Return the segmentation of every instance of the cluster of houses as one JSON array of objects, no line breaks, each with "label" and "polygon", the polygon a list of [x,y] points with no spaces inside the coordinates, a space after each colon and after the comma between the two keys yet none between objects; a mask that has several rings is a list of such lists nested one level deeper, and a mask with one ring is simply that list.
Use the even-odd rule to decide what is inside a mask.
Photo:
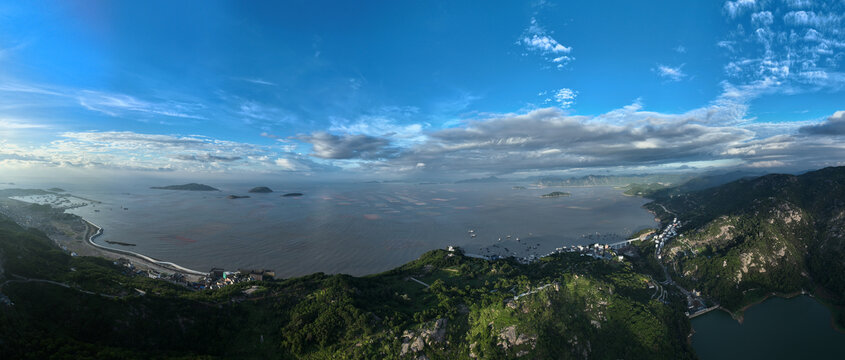
[{"label": "cluster of houses", "polygon": [[275,278],[275,273],[273,270],[261,269],[240,269],[237,271],[226,271],[220,268],[214,268],[210,270],[206,276],[196,281],[190,281],[182,274],[177,272],[171,273],[164,273],[149,269],[137,269],[127,258],[121,258],[113,262],[117,265],[125,267],[124,273],[128,275],[141,276],[165,280],[197,290],[212,289],[216,289],[238,283],[249,281],[254,281],[271,280]]},{"label": "cluster of houses", "polygon": [[[615,258],[621,262],[624,256],[619,256],[611,249],[610,245],[597,243],[590,245],[577,245],[560,247],[547,254],[541,255],[531,254],[524,257],[512,257],[518,262],[522,264],[529,264],[537,261],[541,258],[561,253],[578,253],[582,256],[589,256],[597,259],[612,260]],[[481,255],[466,253],[460,247],[454,246],[448,246],[447,251],[454,253],[459,253],[465,256],[483,259],[493,261],[504,258],[498,255]]]},{"label": "cluster of houses", "polygon": [[273,270],[259,269],[240,269],[237,271],[226,271],[221,268],[212,268],[206,277],[199,282],[199,289],[216,289],[241,282],[271,280],[275,278],[275,273]]},{"label": "cluster of houses", "polygon": [[663,256],[659,254],[664,246],[668,241],[670,239],[677,235],[677,230],[680,225],[680,223],[677,218],[674,218],[672,222],[666,227],[664,231],[654,237],[657,259],[660,260]]}]

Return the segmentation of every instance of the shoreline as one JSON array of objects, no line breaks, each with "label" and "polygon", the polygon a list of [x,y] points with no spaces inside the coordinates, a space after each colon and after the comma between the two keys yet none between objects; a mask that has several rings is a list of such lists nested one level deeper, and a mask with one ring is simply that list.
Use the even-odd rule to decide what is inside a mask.
[{"label": "shoreline", "polygon": [[693,318],[712,312],[714,310],[720,310],[725,312],[730,315],[732,319],[737,321],[741,326],[744,321],[744,312],[756,305],[758,305],[772,298],[793,299],[799,296],[807,296],[823,306],[830,312],[830,324],[834,331],[845,333],[845,329],[838,327],[835,318],[835,311],[830,304],[826,303],[823,298],[816,296],[812,293],[805,290],[796,292],[790,293],[781,293],[773,292],[768,294],[762,299],[755,301],[744,306],[735,312],[733,312],[723,307],[719,306],[695,315],[694,317],[689,318],[690,322],[690,332],[688,336],[688,343],[691,347],[693,337],[696,332],[692,323]]},{"label": "shoreline", "polygon": [[810,293],[802,289],[803,290],[791,293],[784,293],[772,292],[767,294],[761,299],[750,303],[745,305],[735,312],[731,312],[731,311],[721,306],[717,308],[726,312],[735,320],[740,324],[743,324],[744,320],[744,312],[750,308],[756,305],[760,304],[773,297],[778,297],[786,299],[791,299],[796,297],[800,295],[808,295],[813,297]]},{"label": "shoreline", "polygon": [[[103,234],[103,228],[81,217],[78,218],[84,222],[88,228],[85,235],[86,239],[86,243],[98,249],[109,253],[125,255],[131,256],[144,262],[148,265],[161,268],[180,273],[184,275],[201,276],[203,277],[208,275],[208,273],[187,268],[171,262],[162,261],[133,251],[111,248],[94,242],[95,238]],[[96,229],[91,235],[91,229]]]}]

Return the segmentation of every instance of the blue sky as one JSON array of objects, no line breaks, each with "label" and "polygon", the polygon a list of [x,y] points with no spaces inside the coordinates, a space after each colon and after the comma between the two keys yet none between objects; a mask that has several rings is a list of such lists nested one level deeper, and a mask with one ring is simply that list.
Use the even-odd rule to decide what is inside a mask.
[{"label": "blue sky", "polygon": [[839,144],[845,131],[845,0],[741,0],[724,2],[630,1],[600,2],[408,2],[212,2],[0,1],[0,168],[23,174],[105,170],[128,172],[235,175],[246,172],[279,176],[447,178],[611,171],[654,171],[693,167],[742,167],[778,170],[843,165],[845,151]]}]

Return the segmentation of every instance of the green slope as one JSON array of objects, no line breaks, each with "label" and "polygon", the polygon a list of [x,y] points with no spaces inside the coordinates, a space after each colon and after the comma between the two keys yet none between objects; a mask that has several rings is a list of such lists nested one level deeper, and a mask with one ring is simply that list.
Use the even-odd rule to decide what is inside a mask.
[{"label": "green slope", "polygon": [[[667,246],[665,254],[677,281],[689,288],[696,288],[715,298],[727,309],[737,310],[774,292],[788,294],[804,290],[814,293],[830,304],[841,306],[845,303],[845,231],[845,167],[821,169],[798,176],[778,174],[740,180],[713,188],[690,193],[655,196],[655,202],[646,205],[664,219],[676,216],[684,221],[683,231],[685,237]],[[837,316],[840,326],[845,325],[845,318],[840,311]],[[664,207],[673,213],[665,214]]]}]

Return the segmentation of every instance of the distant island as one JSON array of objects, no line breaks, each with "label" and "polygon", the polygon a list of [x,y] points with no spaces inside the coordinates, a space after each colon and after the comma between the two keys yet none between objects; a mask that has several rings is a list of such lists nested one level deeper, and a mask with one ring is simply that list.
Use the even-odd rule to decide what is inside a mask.
[{"label": "distant island", "polygon": [[188,184],[178,185],[174,185],[159,187],[151,187],[151,189],[172,190],[199,191],[219,191],[219,189],[207,185],[195,183],[190,183]]},{"label": "distant island", "polygon": [[527,188],[524,186],[513,186],[512,188],[516,190],[524,190]]},{"label": "distant island", "polygon": [[227,198],[230,199],[237,199],[246,198],[250,198],[250,196],[244,196],[232,195],[228,195]]},{"label": "distant island", "polygon": [[48,189],[48,191],[57,192],[65,192],[65,190],[57,187],[53,187],[53,188]]},{"label": "distant island", "polygon": [[303,196],[303,193],[285,193],[287,194],[283,194],[282,197],[296,197]]},{"label": "distant island", "polygon": [[566,192],[555,191],[547,194],[541,195],[542,198],[547,198],[566,197],[571,196],[571,194]]},{"label": "distant island", "polygon": [[264,186],[259,186],[261,187],[255,187],[250,190],[249,189],[249,193],[271,193],[274,191],[273,190],[269,188]]}]

